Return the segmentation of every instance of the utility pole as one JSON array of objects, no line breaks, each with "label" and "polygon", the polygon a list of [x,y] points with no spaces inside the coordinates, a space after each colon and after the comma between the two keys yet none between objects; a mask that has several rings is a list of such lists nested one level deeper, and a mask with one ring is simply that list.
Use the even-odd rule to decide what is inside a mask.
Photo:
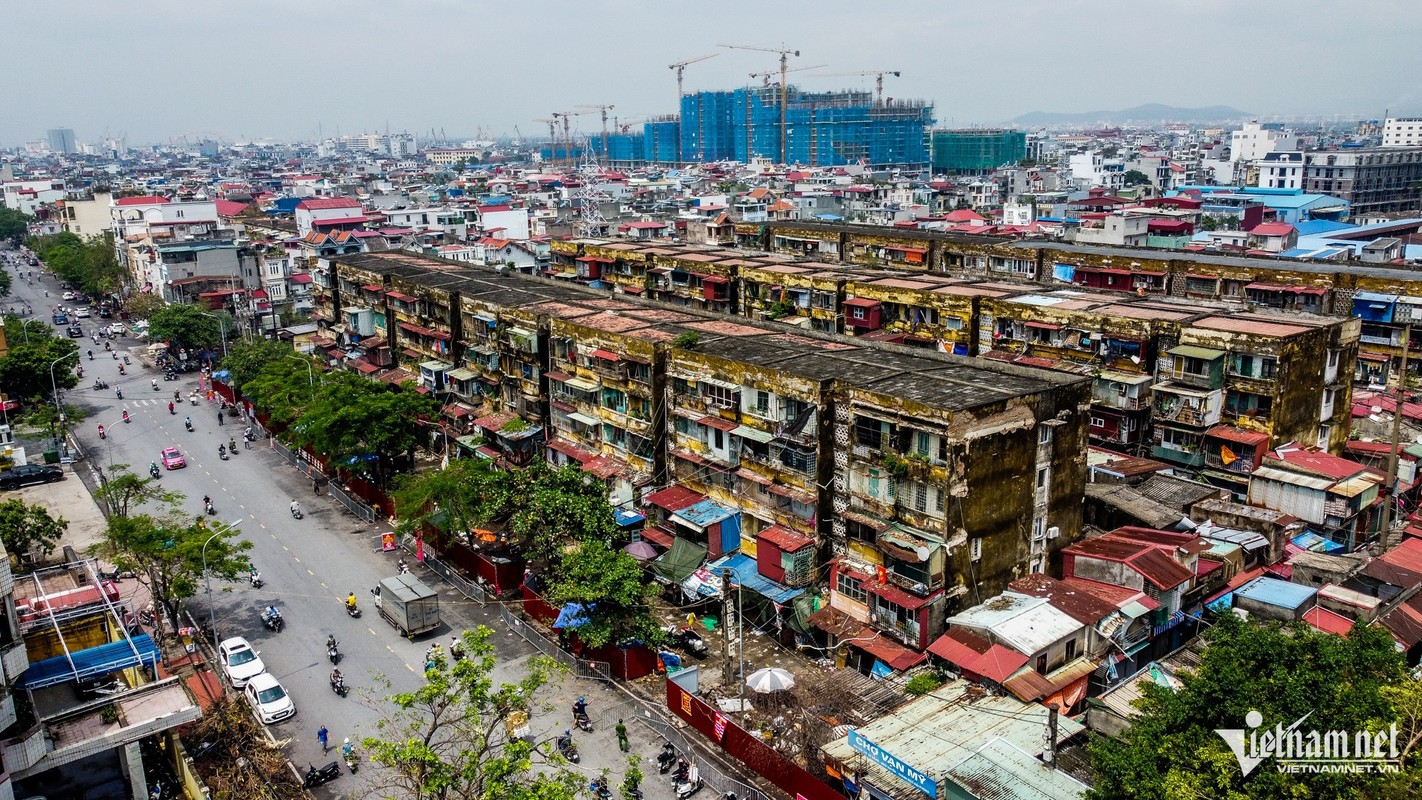
[{"label": "utility pole", "polygon": [[1044,736],[1045,738],[1043,754],[1043,761],[1051,768],[1056,769],[1056,746],[1058,723],[1058,709],[1049,707],[1048,714]]},{"label": "utility pole", "polygon": [[1406,391],[1412,322],[1404,324],[1403,335],[1402,362],[1399,377],[1387,465],[1386,478],[1384,492],[1386,499],[1383,505],[1381,520],[1380,539],[1382,550],[1386,551],[1391,523],[1393,507],[1396,502],[1395,490],[1398,470],[1398,453],[1404,402],[1406,398]]},{"label": "utility pole", "polygon": [[723,671],[723,686],[728,690],[736,679],[735,674],[741,643],[736,637],[735,632],[739,625],[739,611],[731,595],[733,572],[730,568],[724,568],[721,575],[723,608],[722,619],[723,645],[725,660]]}]

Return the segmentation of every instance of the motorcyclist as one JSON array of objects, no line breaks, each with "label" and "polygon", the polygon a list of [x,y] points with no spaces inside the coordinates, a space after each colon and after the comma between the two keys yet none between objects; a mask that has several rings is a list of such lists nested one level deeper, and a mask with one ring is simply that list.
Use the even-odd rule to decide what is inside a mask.
[{"label": "motorcyclist", "polygon": [[351,592],[346,599],[345,603],[348,610],[354,610],[357,606],[357,601],[355,593]]},{"label": "motorcyclist", "polygon": [[193,424],[190,416],[185,416],[184,424],[187,429],[191,431],[193,428]]},{"label": "motorcyclist", "polygon": [[175,414],[175,406],[173,402],[168,402],[168,408],[171,414]]},{"label": "motorcyclist", "polygon": [[106,433],[105,426],[101,424],[102,425],[98,425],[98,433],[100,438],[104,438]]},{"label": "motorcyclist", "polygon": [[220,458],[225,457],[227,453],[227,449],[225,445],[221,444],[219,446],[219,454]]},{"label": "motorcyclist", "polygon": [[[116,388],[117,399],[123,399],[123,392],[121,388]],[[120,366],[120,372],[122,375],[122,366]]]},{"label": "motorcyclist", "polygon": [[573,739],[570,730],[565,730],[561,735],[557,737],[556,743],[557,749],[561,752],[567,752],[573,746]]},{"label": "motorcyclist", "polygon": [[330,682],[332,686],[338,688],[343,687],[344,683],[344,679],[341,671],[337,668],[333,668],[330,675]]},{"label": "motorcyclist", "polygon": [[88,349],[87,352],[88,358],[92,361],[94,357],[94,354],[92,349]]},{"label": "motorcyclist", "polygon": [[149,469],[150,474],[155,478],[159,476],[159,468],[156,462],[151,462]]},{"label": "motorcyclist", "polygon": [[263,610],[262,617],[264,621],[269,621],[280,617],[280,613],[275,606],[269,605]]},{"label": "motorcyclist", "polygon": [[293,500],[290,505],[290,511],[293,516],[295,516],[301,513],[301,508],[299,503],[297,500]]},{"label": "motorcyclist", "polygon": [[338,644],[336,639],[333,634],[329,634],[326,643],[327,649],[337,648]]},{"label": "motorcyclist", "polygon": [[587,702],[585,697],[580,696],[574,704],[573,709],[574,718],[576,719],[587,715]]},{"label": "motorcyclist", "polygon": [[151,384],[152,388],[156,391],[158,388],[158,383],[157,379],[151,379]]},{"label": "motorcyclist", "polygon": [[180,401],[181,397],[180,390],[175,390],[173,396],[173,401]]}]

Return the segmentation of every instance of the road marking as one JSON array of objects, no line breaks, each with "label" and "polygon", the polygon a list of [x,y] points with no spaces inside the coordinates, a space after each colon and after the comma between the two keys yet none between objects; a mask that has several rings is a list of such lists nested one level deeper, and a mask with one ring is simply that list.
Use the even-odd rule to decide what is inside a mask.
[{"label": "road marking", "polygon": [[375,630],[372,628],[368,628],[368,630],[371,634],[372,635],[377,635]]},{"label": "road marking", "polygon": [[[260,524],[260,526],[262,529],[266,529],[268,527],[264,525],[266,524]],[[273,533],[273,538],[275,538],[275,537]]]},{"label": "road marking", "polygon": [[320,586],[323,588],[329,588],[326,583],[322,582],[321,581]]},{"label": "road marking", "polygon": [[245,510],[245,505],[239,504],[239,507]]},{"label": "road marking", "polygon": [[285,550],[289,552],[289,548],[287,546],[283,545],[283,550]]},{"label": "road marking", "polygon": [[404,664],[410,672],[415,672],[415,670],[413,666],[412,666],[408,663]]},{"label": "road marking", "polygon": [[312,570],[308,569],[308,574],[314,577],[314,573]]},{"label": "road marking", "polygon": [[[297,563],[301,563],[301,559],[298,557],[293,556],[295,562],[296,561]],[[284,547],[284,549],[288,549],[286,548]]]}]

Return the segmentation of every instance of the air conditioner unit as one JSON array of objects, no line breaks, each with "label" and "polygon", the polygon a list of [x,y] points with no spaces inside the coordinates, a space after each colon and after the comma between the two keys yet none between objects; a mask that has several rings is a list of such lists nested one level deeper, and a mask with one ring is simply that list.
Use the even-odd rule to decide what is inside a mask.
[{"label": "air conditioner unit", "polygon": [[1046,535],[1047,539],[1053,539],[1058,538],[1060,531],[1058,526],[1051,526],[1047,528]]}]

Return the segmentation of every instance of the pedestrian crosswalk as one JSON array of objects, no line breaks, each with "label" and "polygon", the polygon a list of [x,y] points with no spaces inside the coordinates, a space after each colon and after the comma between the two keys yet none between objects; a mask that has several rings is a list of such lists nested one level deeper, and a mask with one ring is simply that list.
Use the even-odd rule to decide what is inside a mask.
[{"label": "pedestrian crosswalk", "polygon": [[193,408],[194,407],[189,400],[185,398],[180,402],[174,401],[169,398],[148,398],[144,399],[139,399],[125,400],[125,404],[131,408],[136,408],[150,406],[156,406],[166,408],[167,404],[171,402],[175,403],[175,407]]}]

